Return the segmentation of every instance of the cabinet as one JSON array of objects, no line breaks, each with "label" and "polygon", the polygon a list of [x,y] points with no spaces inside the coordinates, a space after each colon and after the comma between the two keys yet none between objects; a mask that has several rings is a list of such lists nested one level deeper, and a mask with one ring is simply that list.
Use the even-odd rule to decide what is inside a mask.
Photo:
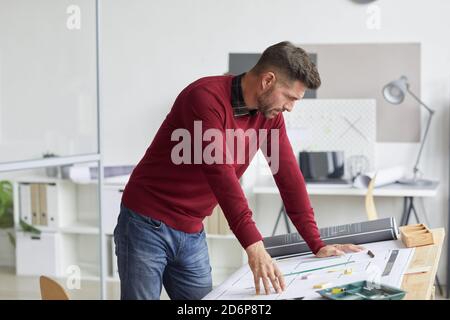
[{"label": "cabinet", "polygon": [[[96,184],[79,185],[66,180],[34,176],[14,179],[14,189],[16,194],[14,207],[16,238],[16,275],[44,275],[63,278],[73,274],[73,270],[77,270],[82,280],[98,280],[100,276],[99,233],[98,196]],[[20,219],[40,230],[40,234],[24,232],[20,224]]]},{"label": "cabinet", "polygon": [[[28,276],[33,275],[42,275],[61,276],[62,274],[61,256],[63,251],[61,240],[61,235],[57,233],[44,232],[39,235],[34,235],[28,234],[22,231],[16,231],[16,273],[19,275],[24,275]],[[39,253],[39,257],[36,257],[35,253]]]}]

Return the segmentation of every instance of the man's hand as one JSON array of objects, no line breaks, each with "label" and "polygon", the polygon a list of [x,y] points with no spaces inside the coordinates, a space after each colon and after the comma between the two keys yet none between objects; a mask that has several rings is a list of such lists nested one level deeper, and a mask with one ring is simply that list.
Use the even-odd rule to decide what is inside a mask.
[{"label": "man's hand", "polygon": [[327,245],[321,248],[316,254],[316,256],[321,258],[325,257],[334,256],[338,256],[343,255],[348,252],[358,252],[364,250],[364,247],[356,245],[350,244],[336,244],[332,245]]},{"label": "man's hand", "polygon": [[275,263],[267,252],[264,246],[262,241],[259,241],[247,247],[246,250],[248,257],[248,262],[252,272],[253,272],[256,292],[257,295],[260,294],[260,280],[262,280],[265,290],[265,294],[270,294],[270,282],[277,293],[281,293],[285,288],[285,284],[283,276],[281,272]]}]

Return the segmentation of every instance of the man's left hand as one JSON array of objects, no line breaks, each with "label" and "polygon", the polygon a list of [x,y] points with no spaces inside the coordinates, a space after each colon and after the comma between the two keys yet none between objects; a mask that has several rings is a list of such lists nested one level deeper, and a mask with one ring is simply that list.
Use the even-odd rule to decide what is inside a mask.
[{"label": "man's left hand", "polygon": [[332,256],[339,256],[349,252],[359,252],[365,249],[364,247],[352,244],[335,244],[333,245],[327,245],[321,248],[316,254],[316,256],[320,258]]}]

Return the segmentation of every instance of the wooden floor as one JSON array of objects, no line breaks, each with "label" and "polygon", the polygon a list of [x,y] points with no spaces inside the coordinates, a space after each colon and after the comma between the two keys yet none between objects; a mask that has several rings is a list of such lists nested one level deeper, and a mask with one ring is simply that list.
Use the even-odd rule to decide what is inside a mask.
[{"label": "wooden floor", "polygon": [[[39,278],[32,276],[16,276],[13,268],[0,267],[0,300],[40,300]],[[58,281],[66,290],[70,298],[74,300],[93,300],[100,299],[100,287],[98,281],[81,281],[81,289],[69,289],[60,281]],[[107,281],[107,299],[116,300],[120,298],[120,287],[118,281]],[[168,299],[168,297],[164,290],[163,291],[160,299]]]}]

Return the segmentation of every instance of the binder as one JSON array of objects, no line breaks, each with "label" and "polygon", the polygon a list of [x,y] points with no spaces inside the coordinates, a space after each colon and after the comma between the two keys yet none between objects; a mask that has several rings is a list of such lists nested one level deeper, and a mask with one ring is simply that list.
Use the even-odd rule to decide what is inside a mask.
[{"label": "binder", "polygon": [[20,216],[23,221],[29,224],[32,224],[31,205],[31,194],[30,185],[28,184],[22,183],[20,184],[19,185],[19,204]]},{"label": "binder", "polygon": [[39,184],[39,206],[40,222],[39,224],[43,226],[47,226],[48,224],[48,219],[47,198],[47,185],[45,184]]},{"label": "binder", "polygon": [[52,183],[46,185],[46,195],[47,217],[47,224],[49,228],[57,228],[58,226],[58,207],[57,188],[56,184]]},{"label": "binder", "polygon": [[32,225],[39,225],[40,223],[40,217],[39,196],[39,184],[33,183],[30,185],[31,193],[31,220]]}]

